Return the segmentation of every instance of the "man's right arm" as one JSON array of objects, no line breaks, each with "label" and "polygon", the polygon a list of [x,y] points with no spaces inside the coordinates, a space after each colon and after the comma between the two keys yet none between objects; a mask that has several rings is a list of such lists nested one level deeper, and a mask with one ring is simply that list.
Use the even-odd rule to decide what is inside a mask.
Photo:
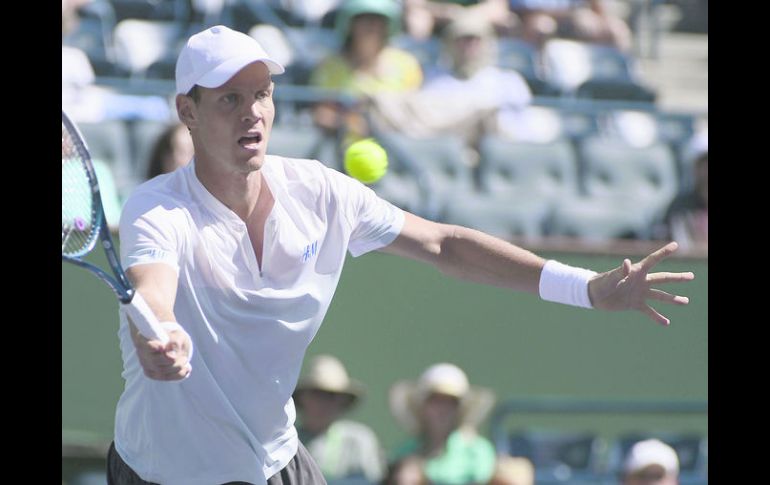
[{"label": "man's right arm", "polygon": [[149,340],[143,336],[129,318],[131,336],[137,351],[137,355],[147,377],[162,381],[180,380],[188,376],[191,371],[190,360],[192,345],[189,335],[178,327],[174,329],[167,322],[177,322],[173,311],[178,283],[176,271],[165,263],[150,263],[132,266],[126,272],[136,291],[139,292],[160,322],[166,327],[169,335],[169,341],[164,347],[158,340]]}]

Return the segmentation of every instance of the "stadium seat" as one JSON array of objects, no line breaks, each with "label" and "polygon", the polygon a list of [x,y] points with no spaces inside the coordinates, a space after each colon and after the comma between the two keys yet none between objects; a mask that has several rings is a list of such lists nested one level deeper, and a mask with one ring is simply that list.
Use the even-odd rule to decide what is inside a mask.
[{"label": "stadium seat", "polygon": [[529,43],[520,39],[510,38],[499,38],[497,42],[498,51],[497,60],[497,65],[502,68],[515,70],[524,77],[531,91],[536,95],[546,96],[557,94],[559,90],[554,86],[550,85],[543,75],[538,53],[535,47]]},{"label": "stadium seat", "polygon": [[153,120],[136,120],[130,124],[131,140],[131,151],[133,155],[135,178],[139,181],[144,181],[147,173],[149,161],[152,151],[160,136],[169,126],[168,122]]},{"label": "stadium seat", "polygon": [[128,128],[125,122],[118,120],[87,123],[79,123],[78,127],[88,145],[92,158],[101,160],[109,165],[115,177],[118,192],[123,199],[128,195],[136,183],[134,167],[132,161],[132,155]]},{"label": "stadium seat", "polygon": [[340,41],[335,30],[317,27],[283,27],[282,32],[293,50],[293,60],[289,70],[294,84],[306,84],[314,68],[328,56],[338,52],[340,47]]},{"label": "stadium seat", "polygon": [[589,105],[580,107],[570,105],[560,107],[559,110],[561,116],[564,135],[577,142],[585,138],[598,135],[602,132],[601,122],[602,116],[599,110]]},{"label": "stadium seat", "polygon": [[378,137],[382,144],[393,157],[402,160],[408,167],[413,167],[418,175],[424,179],[428,189],[425,209],[430,219],[439,220],[443,218],[447,202],[461,194],[474,193],[474,187],[472,170],[465,154],[466,149],[462,141],[455,137],[443,136],[424,138],[414,138],[404,134],[393,132],[379,133]]},{"label": "stadium seat", "polygon": [[127,19],[174,21],[181,23],[186,22],[190,16],[189,0],[166,0],[162,1],[154,0],[111,0],[116,16],[118,22]]},{"label": "stadium seat", "polygon": [[675,146],[681,146],[690,140],[695,132],[696,119],[694,115],[686,113],[680,113],[656,112],[660,139]]},{"label": "stadium seat", "polygon": [[[86,54],[97,76],[113,76],[119,74],[119,69],[114,63],[114,56],[112,36],[112,24],[95,15],[79,18],[76,29],[62,38],[62,45],[78,48]],[[94,2],[101,5],[101,2]]]},{"label": "stadium seat", "polygon": [[423,216],[427,215],[424,211],[425,204],[423,195],[426,189],[422,188],[417,178],[411,171],[394,169],[391,157],[388,171],[382,178],[370,187],[382,198],[407,211]]},{"label": "stadium seat", "polygon": [[632,64],[632,59],[613,47],[561,39],[551,39],[544,45],[543,52],[545,79],[558,88],[562,94],[597,99],[628,100],[647,102],[653,102],[656,97],[654,92],[642,84],[635,74]]},{"label": "stadium seat", "polygon": [[676,195],[678,186],[674,155],[667,145],[658,143],[645,147],[633,147],[621,141],[591,136],[578,146],[578,152],[584,170],[582,175],[585,193],[592,198],[605,197],[630,202],[635,211],[647,218],[651,223],[659,218]]},{"label": "stadium seat", "polygon": [[498,113],[497,122],[497,133],[512,141],[542,143],[549,143],[565,136],[566,130],[561,113],[554,108],[530,105],[519,109],[502,110]]},{"label": "stadium seat", "polygon": [[269,53],[271,57],[282,65],[287,69],[294,62],[295,58],[294,48],[287,37],[281,30],[274,26],[269,24],[258,24],[249,29],[247,34],[259,42],[262,47]]},{"label": "stadium seat", "polygon": [[289,124],[275,124],[272,129],[268,143],[268,153],[294,158],[305,158],[316,159],[333,168],[338,168],[338,162],[335,150],[336,139],[324,136],[322,132],[313,126]]},{"label": "stadium seat", "polygon": [[169,21],[156,21],[132,19],[121,20],[116,26],[113,35],[115,50],[116,61],[121,68],[128,72],[131,77],[144,77],[149,67],[158,61],[174,58],[178,52],[184,31],[180,23]]},{"label": "stadium seat", "polygon": [[464,193],[450,200],[446,206],[444,219],[447,223],[456,224],[479,230],[503,239],[522,238],[533,240],[543,236],[545,224],[550,213],[550,205],[547,201],[540,199],[514,198],[492,194]]},{"label": "stadium seat", "polygon": [[572,237],[587,241],[605,241],[615,239],[648,239],[650,224],[646,211],[639,211],[638,205],[626,199],[615,197],[606,197],[578,196],[561,198],[555,207],[546,229],[549,234],[556,236]]},{"label": "stadium seat", "polygon": [[577,164],[574,152],[569,142],[561,139],[548,143],[514,142],[497,136],[487,136],[481,141],[479,171],[482,190],[487,193],[519,199],[538,199],[547,201],[552,204],[561,197],[577,194],[578,189],[577,176]]}]

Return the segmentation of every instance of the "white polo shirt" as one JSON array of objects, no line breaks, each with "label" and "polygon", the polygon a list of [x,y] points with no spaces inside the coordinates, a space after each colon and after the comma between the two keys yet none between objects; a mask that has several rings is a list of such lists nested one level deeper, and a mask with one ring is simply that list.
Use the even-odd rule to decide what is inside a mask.
[{"label": "white polo shirt", "polygon": [[144,263],[166,263],[178,272],[178,290],[174,310],[178,321],[190,335],[195,347],[190,378],[175,382],[159,382],[146,378],[137,359],[124,314],[120,316],[119,333],[126,385],[116,410],[115,445],[122,459],[145,480],[166,485],[211,485],[240,480],[260,485],[290,462],[298,447],[293,394],[306,349],[317,332],[334,294],[348,250],[354,257],[388,245],[402,231],[404,212],[376,195],[370,188],[314,160],[298,160],[268,155],[261,171],[276,201],[265,226],[261,272],[244,222],[203,187],[194,172],[194,163],[140,185],[125,204],[120,222],[121,259],[125,268]]}]

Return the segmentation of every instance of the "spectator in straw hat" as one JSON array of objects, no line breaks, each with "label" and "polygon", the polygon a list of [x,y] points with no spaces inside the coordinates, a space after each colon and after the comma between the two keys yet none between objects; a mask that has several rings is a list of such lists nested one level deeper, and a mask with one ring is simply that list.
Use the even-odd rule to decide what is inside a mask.
[{"label": "spectator in straw hat", "polygon": [[478,434],[476,428],[492,409],[495,400],[493,393],[489,390],[471,386],[464,371],[455,365],[447,363],[439,363],[427,368],[417,381],[400,381],[393,385],[390,391],[390,408],[394,417],[413,437],[397,450],[395,459],[399,460],[406,456],[417,456],[425,459],[425,474],[430,482],[443,484],[484,483],[490,480],[495,470],[495,452],[492,443]]},{"label": "spectator in straw hat", "polygon": [[299,437],[319,466],[326,480],[362,476],[372,482],[381,480],[384,474],[384,456],[376,436],[372,430],[363,424],[339,418],[350,410],[364,394],[363,384],[350,378],[343,364],[335,357],[328,355],[319,355],[312,360],[305,375],[300,379],[294,394],[294,399],[301,418],[301,424],[298,428]]},{"label": "spectator in straw hat", "polygon": [[625,459],[623,467],[623,485],[678,485],[679,461],[677,455],[673,448],[658,439],[650,439],[638,442],[631,448]]}]

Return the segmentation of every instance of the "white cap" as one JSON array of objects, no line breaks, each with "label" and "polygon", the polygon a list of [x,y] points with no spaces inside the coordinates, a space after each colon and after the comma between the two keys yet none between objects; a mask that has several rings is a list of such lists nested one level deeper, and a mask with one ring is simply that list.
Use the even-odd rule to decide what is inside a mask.
[{"label": "white cap", "polygon": [[186,94],[196,85],[208,88],[218,87],[225,83],[244,67],[256,61],[264,62],[271,74],[280,74],[284,72],[284,67],[270,57],[255,39],[245,34],[233,30],[225,26],[219,25],[207,29],[190,37],[185,46],[180,53],[176,66],[176,94]]},{"label": "white cap", "polygon": [[651,466],[656,465],[664,469],[668,474],[677,474],[679,470],[679,461],[676,453],[673,448],[659,440],[655,439],[650,439],[635,443],[627,455],[623,468],[626,474],[634,473]]}]

